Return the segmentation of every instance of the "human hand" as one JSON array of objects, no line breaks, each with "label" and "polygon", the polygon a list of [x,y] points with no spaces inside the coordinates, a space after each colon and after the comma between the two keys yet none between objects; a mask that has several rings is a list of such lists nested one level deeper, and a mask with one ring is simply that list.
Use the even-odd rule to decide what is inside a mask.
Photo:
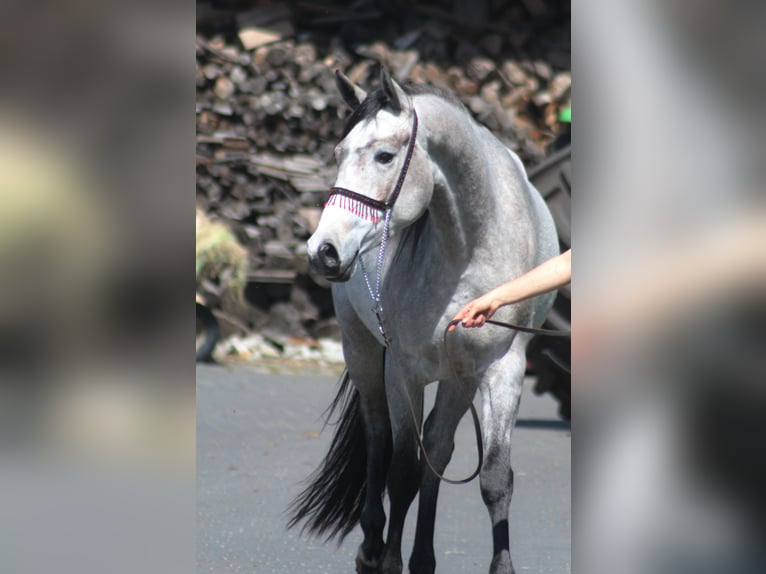
[{"label": "human hand", "polygon": [[[453,317],[453,321],[460,321],[464,327],[480,327],[493,315],[497,308],[493,299],[485,295],[470,302],[465,306]],[[455,330],[457,324],[452,324],[447,331],[451,332]]]}]

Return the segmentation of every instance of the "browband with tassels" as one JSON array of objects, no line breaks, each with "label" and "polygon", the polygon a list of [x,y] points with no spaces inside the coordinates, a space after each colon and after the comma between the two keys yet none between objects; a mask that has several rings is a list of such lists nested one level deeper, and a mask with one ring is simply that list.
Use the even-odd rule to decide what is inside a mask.
[{"label": "browband with tassels", "polygon": [[412,134],[408,146],[403,166],[391,196],[385,201],[380,201],[342,187],[331,187],[325,206],[336,206],[351,212],[360,217],[376,223],[380,220],[382,212],[392,208],[397,200],[405,179],[414,151],[418,127],[418,114],[413,110],[413,123]]}]

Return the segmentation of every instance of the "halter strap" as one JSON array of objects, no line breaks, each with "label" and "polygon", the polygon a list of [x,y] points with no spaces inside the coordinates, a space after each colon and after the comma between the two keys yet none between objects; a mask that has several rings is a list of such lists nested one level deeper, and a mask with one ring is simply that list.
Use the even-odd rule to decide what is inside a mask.
[{"label": "halter strap", "polygon": [[397,181],[393,190],[389,198],[385,201],[381,201],[345,188],[339,187],[332,187],[329,192],[328,201],[334,195],[338,195],[345,196],[353,200],[380,211],[385,211],[392,208],[397,200],[406,177],[414,150],[417,135],[418,125],[418,117],[416,112],[413,108],[413,127],[404,162]]}]

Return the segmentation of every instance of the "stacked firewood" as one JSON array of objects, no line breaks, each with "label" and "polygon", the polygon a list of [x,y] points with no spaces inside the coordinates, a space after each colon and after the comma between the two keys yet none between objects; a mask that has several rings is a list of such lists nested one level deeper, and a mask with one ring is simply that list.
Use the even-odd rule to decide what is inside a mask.
[{"label": "stacked firewood", "polygon": [[[285,4],[268,2],[243,3],[232,1],[198,5],[198,33],[196,41],[197,203],[211,218],[225,220],[248,252],[250,275],[245,295],[255,306],[252,316],[238,319],[239,328],[260,329],[274,305],[281,315],[294,317],[277,323],[292,334],[309,337],[332,333],[332,312],[325,283],[311,278],[307,268],[305,242],[314,228],[335,173],[331,150],[339,139],[348,112],[335,89],[334,70],[339,69],[365,89],[376,88],[380,66],[385,66],[397,81],[426,82],[448,88],[462,100],[474,116],[531,165],[543,159],[546,145],[560,133],[559,113],[570,103],[569,5],[547,0],[516,2],[478,2],[486,13],[467,17],[459,16],[462,3],[420,2],[411,11],[388,9],[403,3],[339,2]],[[300,311],[285,314],[284,305]]]}]

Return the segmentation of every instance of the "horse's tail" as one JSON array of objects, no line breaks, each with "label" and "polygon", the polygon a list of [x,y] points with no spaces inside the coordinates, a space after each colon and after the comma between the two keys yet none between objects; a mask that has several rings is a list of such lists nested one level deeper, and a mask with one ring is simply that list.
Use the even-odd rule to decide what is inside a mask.
[{"label": "horse's tail", "polygon": [[[302,530],[318,536],[327,534],[328,540],[338,535],[341,542],[360,520],[366,493],[366,472],[367,458],[364,427],[360,409],[358,392],[350,382],[349,373],[345,372],[341,380],[339,391],[326,413],[327,423],[337,426],[328,452],[321,464],[308,479],[308,486],[293,500],[288,509],[289,514],[288,529],[305,520]],[[335,423],[329,423],[333,414],[340,406],[343,410]]]}]

